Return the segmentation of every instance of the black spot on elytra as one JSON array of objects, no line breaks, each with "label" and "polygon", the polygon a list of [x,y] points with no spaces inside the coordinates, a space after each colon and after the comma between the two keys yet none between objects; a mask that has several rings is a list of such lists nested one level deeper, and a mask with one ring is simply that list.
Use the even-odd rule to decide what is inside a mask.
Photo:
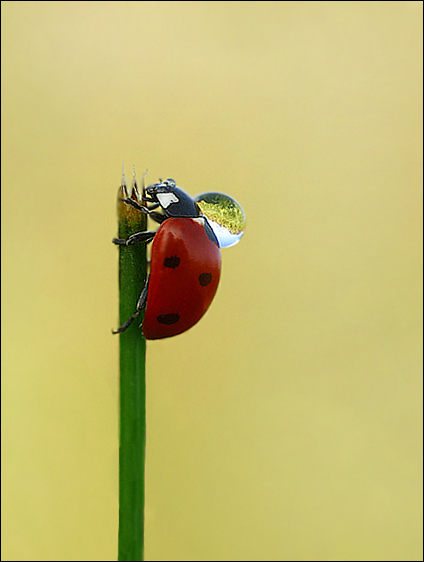
[{"label": "black spot on elytra", "polygon": [[206,286],[211,283],[212,279],[212,274],[208,273],[203,273],[199,275],[199,282],[201,286]]},{"label": "black spot on elytra", "polygon": [[180,315],[176,313],[171,313],[169,314],[165,314],[157,316],[157,321],[162,324],[169,325],[171,325],[179,321]]},{"label": "black spot on elytra", "polygon": [[163,264],[166,268],[167,267],[174,269],[178,267],[180,262],[180,258],[178,256],[174,255],[173,256],[167,257],[164,260]]}]

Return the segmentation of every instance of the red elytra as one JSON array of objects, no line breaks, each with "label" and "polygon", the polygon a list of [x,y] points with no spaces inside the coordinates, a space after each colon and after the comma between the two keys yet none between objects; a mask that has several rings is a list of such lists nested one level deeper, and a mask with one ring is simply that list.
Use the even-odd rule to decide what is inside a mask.
[{"label": "red elytra", "polygon": [[219,283],[221,263],[221,253],[219,248],[208,236],[205,230],[203,217],[197,218],[169,218],[163,222],[154,238],[152,248],[150,278],[147,297],[147,302],[143,324],[143,332],[146,339],[160,339],[180,334],[196,324],[205,313],[212,301]]}]

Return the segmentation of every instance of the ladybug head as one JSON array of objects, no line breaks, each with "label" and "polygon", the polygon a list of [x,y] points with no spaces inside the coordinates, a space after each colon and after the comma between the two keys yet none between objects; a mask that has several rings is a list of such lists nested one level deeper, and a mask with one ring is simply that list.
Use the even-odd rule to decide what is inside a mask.
[{"label": "ladybug head", "polygon": [[170,178],[166,180],[146,187],[146,191],[153,201],[158,203],[163,209],[165,213],[168,217],[188,217],[190,218],[197,217],[201,214],[198,206],[190,196],[177,186],[175,180]]}]

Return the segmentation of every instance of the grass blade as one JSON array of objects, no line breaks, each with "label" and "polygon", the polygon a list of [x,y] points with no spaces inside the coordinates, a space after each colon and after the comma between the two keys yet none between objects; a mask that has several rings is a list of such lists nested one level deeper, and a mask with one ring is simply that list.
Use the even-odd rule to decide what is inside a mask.
[{"label": "grass blade", "polygon": [[[142,561],[144,549],[144,485],[145,463],[146,421],[146,403],[145,370],[146,342],[140,327],[143,316],[139,316],[120,337],[120,424],[119,473],[119,516],[118,561]],[[127,247],[119,246],[119,273],[120,325],[124,323],[134,311],[147,275],[146,245],[139,243]],[[118,193],[118,238],[128,238],[131,234],[147,229],[147,216],[119,200],[128,196],[124,177]],[[140,203],[140,197],[134,175],[131,198]]]}]

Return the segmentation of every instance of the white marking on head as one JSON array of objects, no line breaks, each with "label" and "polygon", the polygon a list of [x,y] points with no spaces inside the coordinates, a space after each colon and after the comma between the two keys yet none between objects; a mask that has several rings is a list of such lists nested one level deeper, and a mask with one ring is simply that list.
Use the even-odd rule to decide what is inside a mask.
[{"label": "white marking on head", "polygon": [[170,204],[174,203],[178,203],[179,201],[178,197],[173,193],[157,193],[156,195],[159,202],[162,207],[162,208],[166,209]]}]

